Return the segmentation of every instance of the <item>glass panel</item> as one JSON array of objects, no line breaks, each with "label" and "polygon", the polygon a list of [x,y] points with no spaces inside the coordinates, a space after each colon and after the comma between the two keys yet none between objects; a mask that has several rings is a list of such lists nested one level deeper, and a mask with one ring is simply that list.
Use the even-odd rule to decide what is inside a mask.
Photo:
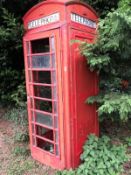
[{"label": "glass panel", "polygon": [[55,54],[53,54],[51,55],[52,59],[52,67],[55,68],[56,66]]},{"label": "glass panel", "polygon": [[51,114],[52,110],[52,102],[50,102],[42,100],[35,99],[35,105],[36,109],[48,112],[50,112]]},{"label": "glass panel", "polygon": [[58,131],[56,131],[55,134],[55,142],[58,143]]},{"label": "glass panel", "polygon": [[41,97],[51,99],[51,87],[39,86],[35,86],[34,84],[34,96],[39,97]]},{"label": "glass panel", "polygon": [[53,122],[52,117],[47,115],[36,112],[36,122],[42,124],[46,125],[50,127],[53,127]]},{"label": "glass panel", "polygon": [[50,68],[50,55],[48,54],[46,55],[39,55],[35,56],[37,55],[33,56],[32,57],[32,68]]},{"label": "glass panel", "polygon": [[58,111],[57,110],[57,102],[54,102],[54,112],[56,115]]},{"label": "glass panel", "polygon": [[51,143],[50,143],[38,138],[36,138],[37,143],[37,147],[38,147],[53,154],[54,154],[54,145]]},{"label": "glass panel", "polygon": [[41,39],[32,41],[31,43],[32,49],[32,53],[42,53],[49,52],[50,51],[49,44],[49,38],[44,38],[46,39]]},{"label": "glass panel", "polygon": [[[29,82],[36,83],[42,83],[35,85],[31,85],[30,91],[30,95],[37,97],[45,98],[49,99],[53,99],[57,100],[57,90],[56,81],[57,83],[56,71],[50,70],[52,71],[46,71],[46,68],[51,68],[56,68],[55,44],[55,38],[51,36],[49,45],[49,38],[41,39],[32,41],[31,44],[28,44],[27,47],[28,52],[32,52],[31,58],[30,60],[28,56],[28,66],[34,68],[45,68],[40,71],[29,71]],[[34,133],[37,135],[32,137],[33,143],[33,145],[35,145],[40,148],[53,154],[59,155],[59,149],[58,145],[59,139],[59,135],[58,131],[54,131],[51,129],[45,128],[48,127],[57,128],[58,130],[58,116],[54,115],[56,114],[58,113],[58,102],[42,100],[34,98],[32,99],[31,100],[31,104],[32,108],[42,111],[46,111],[44,113],[40,112],[32,111],[32,126],[31,124],[32,129],[32,133]],[[46,126],[44,127],[38,125],[42,124]],[[53,144],[49,142],[51,141],[56,142]],[[48,141],[44,141],[44,139],[48,139]],[[44,85],[44,84],[48,84],[49,86]],[[55,143],[55,152],[54,149],[54,145]],[[37,122],[35,124],[35,126],[33,122]],[[53,116],[54,116],[54,120],[53,121]],[[38,138],[38,137],[38,136],[42,138]],[[43,114],[46,113],[48,114]],[[49,114],[52,113],[54,114]]]},{"label": "glass panel", "polygon": [[55,84],[56,82],[56,72],[54,71],[52,71],[52,84]]},{"label": "glass panel", "polygon": [[56,155],[59,155],[59,148],[57,144],[56,147]]},{"label": "glass panel", "polygon": [[51,84],[51,72],[49,71],[33,71],[33,73],[34,83],[38,83]]},{"label": "glass panel", "polygon": [[48,129],[40,126],[36,125],[36,133],[37,135],[45,138],[53,141],[54,139],[53,134],[53,130]]},{"label": "glass panel", "polygon": [[55,50],[55,41],[54,37],[52,37],[50,38],[51,48],[52,52],[56,51]]},{"label": "glass panel", "polygon": [[56,86],[54,86],[52,90],[52,98],[55,99],[57,98],[57,93]]},{"label": "glass panel", "polygon": [[58,117],[56,115],[54,118],[54,123],[56,130],[58,127]]}]

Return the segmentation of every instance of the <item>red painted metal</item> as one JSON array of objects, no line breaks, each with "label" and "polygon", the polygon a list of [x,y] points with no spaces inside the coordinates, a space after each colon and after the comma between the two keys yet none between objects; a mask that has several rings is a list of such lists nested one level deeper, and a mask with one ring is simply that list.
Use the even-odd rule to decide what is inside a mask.
[{"label": "red painted metal", "polygon": [[99,131],[98,118],[96,110],[96,105],[92,105],[85,104],[85,101],[89,96],[98,94],[98,77],[96,73],[90,71],[85,58],[80,55],[79,47],[79,43],[75,41],[72,45],[72,40],[76,40],[85,41],[89,43],[94,43],[97,36],[97,27],[98,17],[95,11],[90,6],[75,0],[72,1],[68,0],[49,0],[39,3],[27,12],[23,19],[24,21],[24,26],[26,31],[23,39],[25,63],[26,81],[29,125],[30,141],[30,147],[33,158],[56,169],[65,169],[74,168],[78,166],[80,162],[80,155],[82,152],[82,147],[88,135],[92,133],[99,135]]}]

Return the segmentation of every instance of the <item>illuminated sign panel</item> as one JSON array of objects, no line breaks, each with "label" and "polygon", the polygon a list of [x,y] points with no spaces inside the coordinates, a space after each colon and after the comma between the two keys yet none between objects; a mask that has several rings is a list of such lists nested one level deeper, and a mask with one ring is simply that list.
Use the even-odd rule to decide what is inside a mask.
[{"label": "illuminated sign panel", "polygon": [[28,23],[28,29],[31,29],[46,25],[51,23],[56,22],[60,20],[60,14],[59,13],[55,13],[53,14],[48,16],[38,19],[32,21]]},{"label": "illuminated sign panel", "polygon": [[93,21],[84,17],[74,13],[71,13],[71,21],[82,24],[83,25],[93,28],[96,28],[97,26],[96,22]]}]

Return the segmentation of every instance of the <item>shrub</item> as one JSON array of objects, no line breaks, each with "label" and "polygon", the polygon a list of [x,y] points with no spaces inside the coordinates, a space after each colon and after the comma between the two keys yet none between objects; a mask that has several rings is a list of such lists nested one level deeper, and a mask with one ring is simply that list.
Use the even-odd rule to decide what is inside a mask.
[{"label": "shrub", "polygon": [[28,130],[24,131],[20,131],[16,133],[14,137],[14,141],[20,143],[28,142],[29,140],[29,135],[27,131]]},{"label": "shrub", "polygon": [[[0,70],[0,82],[1,80],[0,87],[0,103],[7,105],[11,103],[11,102],[15,103],[16,101],[17,91],[19,91],[18,93],[20,94],[19,97],[20,100],[24,100],[23,97],[25,93],[24,91],[20,91],[22,84],[23,86],[24,79],[23,72],[22,72],[24,60],[23,62],[22,38],[23,32],[24,32],[23,27],[17,18],[5,8],[0,8],[1,12],[1,17],[0,15],[1,20],[0,31]],[[21,96],[22,94],[22,98],[20,98]]]},{"label": "shrub", "polygon": [[27,126],[28,122],[27,114],[27,110],[26,109],[21,107],[22,108],[17,108],[9,109],[7,113],[4,113],[6,114],[2,117],[5,119],[15,122],[15,124],[19,124],[23,126]]},{"label": "shrub", "polygon": [[30,152],[28,148],[24,147],[22,147],[18,146],[14,148],[13,153],[15,156],[28,156]]},{"label": "shrub", "polygon": [[131,137],[126,137],[125,140],[126,145],[130,147],[131,147]]},{"label": "shrub", "polygon": [[128,159],[126,155],[126,147],[122,145],[117,146],[112,144],[110,138],[109,138],[106,136],[99,138],[93,135],[90,135],[83,148],[84,150],[84,151],[81,155],[81,159],[82,163],[77,169],[73,171],[73,170],[68,171],[58,172],[58,175],[119,175],[123,170],[123,165]]},{"label": "shrub", "polygon": [[[131,28],[131,19],[130,0],[119,0],[118,7],[116,10],[113,10],[106,14],[105,18],[99,20],[99,34],[96,41],[95,39],[93,43],[85,43],[87,42],[81,44],[81,52],[86,58],[91,71],[95,71],[99,74],[100,84],[100,93],[98,96],[88,99],[88,102],[92,101],[99,103],[99,112],[100,120],[108,116],[111,116],[111,118],[118,118],[122,121],[126,121],[130,118],[131,110],[131,68],[130,70],[131,64],[131,42],[130,38]],[[93,1],[93,4],[99,1]],[[113,2],[108,2],[111,3]]]}]

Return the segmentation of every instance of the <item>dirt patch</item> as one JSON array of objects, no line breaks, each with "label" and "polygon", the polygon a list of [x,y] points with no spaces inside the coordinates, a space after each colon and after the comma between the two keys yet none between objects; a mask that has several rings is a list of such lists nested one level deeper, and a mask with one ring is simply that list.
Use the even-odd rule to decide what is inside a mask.
[{"label": "dirt patch", "polygon": [[13,134],[12,129],[12,124],[10,122],[4,121],[1,119],[0,120],[0,175],[6,175],[7,173],[6,174],[7,167],[9,163],[10,159],[10,145],[9,147],[10,143],[7,141],[9,141],[8,139],[12,137]]},{"label": "dirt patch", "polygon": [[[49,167],[45,166],[34,160],[32,158],[30,155],[30,152],[27,156],[27,152],[23,152],[29,147],[28,143],[21,143],[15,142],[15,139],[16,133],[20,132],[24,132],[25,128],[26,127],[16,125],[16,124],[7,120],[3,120],[1,117],[4,113],[4,111],[3,111],[1,112],[0,113],[0,175],[55,175],[56,171]],[[110,124],[110,126],[106,127],[106,132],[105,134],[112,138],[112,142],[119,145],[119,144],[123,142],[126,137],[131,137],[131,123],[127,123],[129,124],[119,127],[117,127],[117,125]],[[121,175],[131,175],[131,160],[124,165],[125,172]],[[130,155],[131,157],[131,149],[129,146],[127,151],[129,156]]]},{"label": "dirt patch", "polygon": [[[30,155],[28,157],[27,155],[25,156],[18,155],[16,156],[13,152],[16,147],[21,146],[23,145],[21,144],[16,144],[14,141],[15,131],[18,130],[19,127],[15,125],[12,122],[3,120],[4,119],[0,119],[0,175],[54,175],[55,173],[55,171],[49,167],[42,165],[37,162],[34,161]],[[24,143],[24,147],[28,147],[27,143],[26,146]]]}]

